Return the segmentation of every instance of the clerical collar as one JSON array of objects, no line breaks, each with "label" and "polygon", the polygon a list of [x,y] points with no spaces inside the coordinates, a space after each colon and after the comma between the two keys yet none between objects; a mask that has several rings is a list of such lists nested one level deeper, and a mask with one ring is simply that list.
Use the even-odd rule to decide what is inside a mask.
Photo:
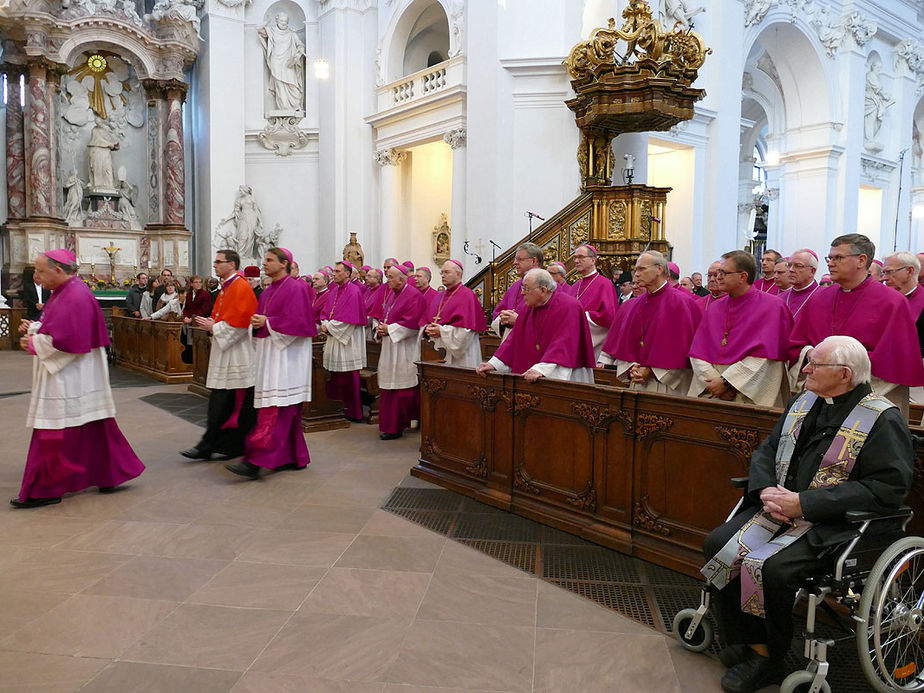
[{"label": "clerical collar", "polygon": [[793,292],[800,293],[806,291],[814,285],[817,284],[814,279],[808,283],[805,287],[799,288],[792,286],[791,288]]},{"label": "clerical collar", "polygon": [[591,278],[598,273],[595,269],[594,271],[587,275],[584,275],[580,278],[585,279],[589,279]]},{"label": "clerical collar", "polygon": [[654,291],[649,293],[654,294],[656,294],[662,291],[665,287],[669,285],[669,284],[666,280]]},{"label": "clerical collar", "polygon": [[846,392],[833,397],[824,397],[822,398],[828,406],[829,404],[840,405],[853,399],[861,399],[872,391],[872,389],[868,383],[861,383],[861,384]]},{"label": "clerical collar", "polygon": [[852,289],[846,289],[841,286],[840,289],[841,291],[849,293],[849,292],[861,290],[868,286],[872,275],[867,275],[867,277],[858,285]]},{"label": "clerical collar", "polygon": [[238,273],[233,273],[231,276],[223,280],[219,279],[220,287],[223,288],[229,284],[234,280],[240,276],[242,276]]},{"label": "clerical collar", "polygon": [[917,291],[919,285],[916,284],[910,291],[903,295],[907,296],[905,297],[909,297],[916,291]]}]

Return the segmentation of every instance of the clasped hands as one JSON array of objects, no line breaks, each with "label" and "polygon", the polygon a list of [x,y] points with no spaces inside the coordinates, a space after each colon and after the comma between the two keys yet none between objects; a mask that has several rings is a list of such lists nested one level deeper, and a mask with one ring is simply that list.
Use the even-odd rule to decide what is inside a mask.
[{"label": "clasped hands", "polygon": [[[523,373],[524,379],[529,383],[535,383],[540,378],[544,377],[540,371],[532,368]],[[486,378],[486,374],[495,370],[494,366],[488,362],[484,362],[475,368],[476,373]]]},{"label": "clasped hands", "polygon": [[511,309],[501,310],[498,317],[500,318],[500,324],[506,326],[512,326],[515,322],[519,314],[514,310]]},{"label": "clasped hands", "polygon": [[250,323],[252,328],[256,329],[260,329],[265,325],[267,318],[265,315],[255,314],[251,316]]},{"label": "clasped hands", "polygon": [[760,493],[760,498],[763,504],[763,510],[768,513],[776,520],[782,522],[787,522],[802,516],[801,504],[799,494],[778,485],[774,487],[766,487]]},{"label": "clasped hands", "polygon": [[440,325],[434,322],[427,325],[424,330],[426,335],[430,337],[439,337],[441,332],[440,329]]},{"label": "clasped hands", "polygon": [[215,321],[210,318],[205,318],[200,316],[196,316],[195,320],[196,326],[209,332],[212,332]]},{"label": "clasped hands", "polygon": [[727,386],[721,377],[714,378],[705,378],[704,382],[708,391],[716,398],[726,401],[734,400],[735,396],[735,391],[731,388]]},{"label": "clasped hands", "polygon": [[384,323],[379,323],[376,327],[375,331],[377,336],[381,338],[388,334],[388,325]]},{"label": "clasped hands", "polygon": [[30,325],[32,321],[25,319],[21,319],[18,329],[20,335],[23,335],[19,341],[20,348],[25,351],[28,351],[29,347],[29,338],[27,334]]}]

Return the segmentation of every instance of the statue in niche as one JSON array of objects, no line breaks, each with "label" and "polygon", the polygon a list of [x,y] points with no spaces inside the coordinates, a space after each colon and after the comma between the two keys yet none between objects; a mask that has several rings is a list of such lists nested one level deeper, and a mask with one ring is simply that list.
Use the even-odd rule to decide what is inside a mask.
[{"label": "statue in niche", "polygon": [[285,12],[278,12],[273,21],[258,29],[258,33],[264,53],[266,64],[269,70],[269,82],[267,90],[277,110],[290,113],[304,113],[305,62],[306,54],[304,45],[294,30],[289,27],[289,17]]},{"label": "statue in niche", "polygon": [[865,146],[867,150],[875,153],[883,150],[883,145],[876,140],[882,125],[884,116],[887,109],[892,106],[895,102],[882,86],[880,78],[881,64],[875,60],[870,63],[866,78],[865,107],[865,119],[864,124]]},{"label": "statue in niche", "polygon": [[125,167],[121,166],[118,171],[119,212],[124,220],[129,223],[131,229],[140,229],[142,225],[138,216],[134,203],[135,194],[137,189],[126,181],[127,173]]},{"label": "statue in niche", "polygon": [[219,221],[217,229],[215,242],[216,248],[227,248],[234,249],[243,259],[254,260],[263,259],[260,251],[262,247],[261,243],[270,238],[272,234],[266,235],[264,231],[261,211],[253,195],[252,189],[248,186],[244,185],[239,187],[232,214]]},{"label": "statue in niche", "polygon": [[663,8],[662,13],[665,19],[665,29],[672,29],[678,22],[685,31],[691,29],[691,21],[694,16],[705,11],[705,7],[698,7],[691,10],[688,8],[686,0],[663,0]]},{"label": "statue in niche", "polygon": [[433,227],[433,241],[434,247],[433,258],[438,266],[450,259],[451,245],[451,230],[448,221],[447,214],[444,212],[440,214],[439,223]]},{"label": "statue in niche", "polygon": [[364,253],[360,244],[357,240],[355,232],[350,232],[350,239],[348,244],[343,249],[343,259],[349,262],[358,268],[364,264]]},{"label": "statue in niche", "polygon": [[94,192],[115,192],[113,170],[112,151],[118,150],[120,145],[119,140],[110,130],[103,119],[96,117],[95,122],[87,148],[87,153],[89,173],[89,191]]},{"label": "statue in niche", "polygon": [[76,169],[72,169],[70,174],[64,186],[66,194],[62,215],[69,226],[82,226],[84,222],[84,213],[82,205],[84,190],[84,183],[79,177]]}]

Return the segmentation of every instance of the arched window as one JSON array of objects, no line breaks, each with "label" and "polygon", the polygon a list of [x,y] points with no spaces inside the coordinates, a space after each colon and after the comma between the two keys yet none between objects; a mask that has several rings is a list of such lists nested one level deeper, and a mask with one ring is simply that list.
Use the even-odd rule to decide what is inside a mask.
[{"label": "arched window", "polygon": [[438,2],[433,2],[422,11],[410,30],[404,52],[403,71],[405,75],[409,75],[432,66],[445,60],[449,52],[450,37],[448,20],[442,5]]}]

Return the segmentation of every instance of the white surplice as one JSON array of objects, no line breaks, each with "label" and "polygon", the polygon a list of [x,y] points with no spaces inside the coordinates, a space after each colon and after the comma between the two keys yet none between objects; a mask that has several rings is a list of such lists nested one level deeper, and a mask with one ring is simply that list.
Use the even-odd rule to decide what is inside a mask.
[{"label": "white surplice", "polygon": [[366,352],[365,325],[359,325],[333,320],[324,320],[321,325],[327,327],[328,337],[325,342],[323,354],[323,367],[330,372],[348,372],[363,369],[366,365]]},{"label": "white surplice", "polygon": [[388,334],[382,338],[382,345],[378,365],[378,384],[381,389],[397,390],[415,387],[418,383],[418,375],[415,363],[420,359],[420,351],[419,330],[404,327],[397,323],[387,324]]},{"label": "white surplice", "polygon": [[688,393],[689,397],[712,397],[705,386],[705,379],[724,377],[736,391],[735,401],[769,407],[783,407],[790,397],[786,367],[783,362],[757,357],[747,356],[740,361],[730,364],[711,364],[703,360],[695,358],[690,359],[693,371],[693,378]]},{"label": "white surplice", "polygon": [[[476,368],[482,361],[480,338],[476,331],[463,327],[440,325],[440,336],[430,338],[434,347],[445,351],[445,364],[458,367]],[[506,332],[511,332],[512,328]]]},{"label": "white surplice", "polygon": [[269,317],[265,323],[269,333],[268,337],[255,340],[255,391],[254,408],[283,407],[311,401],[312,367],[312,337],[299,337],[273,331]]},{"label": "white surplice", "polygon": [[618,360],[603,351],[597,361],[606,365],[616,364],[616,374],[619,379],[629,383],[629,388],[638,391],[665,394],[677,396],[687,396],[693,376],[692,369],[674,369],[652,368],[652,376],[643,384],[631,382],[630,370],[636,363]]},{"label": "white surplice", "polygon": [[603,346],[606,340],[608,334],[609,328],[596,324],[590,317],[590,312],[585,310],[585,316],[589,325],[594,351],[595,362],[599,361]]},{"label": "white surplice", "polygon": [[255,385],[254,354],[254,348],[251,337],[251,328],[234,328],[224,321],[219,321],[213,325],[209,363],[206,385],[209,389],[245,389]]},{"label": "white surplice", "polygon": [[[542,374],[544,378],[591,384],[594,384],[593,368],[572,368],[549,362],[541,362],[533,365],[530,370],[535,370]],[[506,364],[495,356],[492,356],[488,362],[494,367],[496,372],[501,373],[511,373],[511,368]]]},{"label": "white surplice", "polygon": [[32,390],[26,426],[40,429],[59,429],[80,426],[90,422],[115,416],[115,407],[110,388],[105,348],[99,347],[82,354],[63,352],[54,348],[51,335],[34,333],[40,328],[40,322],[32,322],[29,330],[36,356],[33,360]]}]

